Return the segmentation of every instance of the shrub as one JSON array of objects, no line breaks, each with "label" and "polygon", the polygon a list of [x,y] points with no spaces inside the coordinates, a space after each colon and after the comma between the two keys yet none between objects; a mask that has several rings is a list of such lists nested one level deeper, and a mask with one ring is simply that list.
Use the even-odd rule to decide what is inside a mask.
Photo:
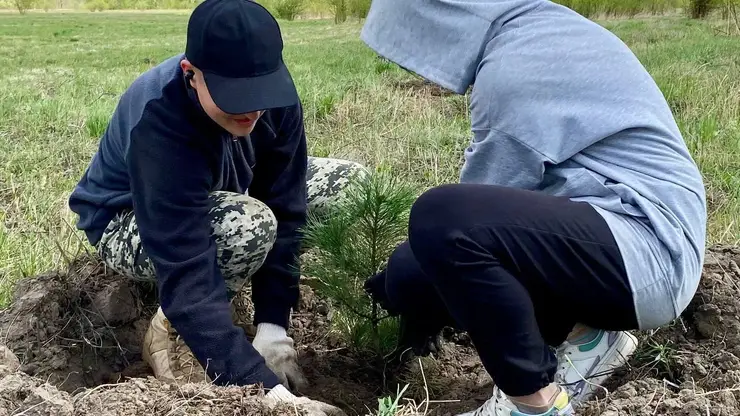
[{"label": "shrub", "polygon": [[331,10],[334,15],[334,19],[335,23],[341,23],[347,21],[348,9],[348,4],[347,4],[349,0],[327,0],[329,6]]},{"label": "shrub", "polygon": [[300,15],[303,11],[305,7],[305,0],[277,0],[274,4],[274,8],[276,16],[279,18],[291,21]]},{"label": "shrub", "polygon": [[358,20],[366,18],[369,12],[370,7],[371,3],[371,0],[349,0],[349,12],[352,16],[357,18]]},{"label": "shrub", "polygon": [[14,0],[14,4],[15,8],[19,11],[19,13],[23,14],[27,11],[33,8],[35,3],[35,0]]},{"label": "shrub", "polygon": [[313,252],[306,255],[302,267],[305,274],[318,280],[314,290],[333,301],[336,313],[332,322],[346,342],[357,351],[374,353],[378,357],[383,357],[394,350],[398,327],[396,319],[381,314],[380,309],[364,291],[365,280],[380,271],[396,246],[406,238],[409,210],[416,197],[413,186],[404,183],[388,172],[378,171],[352,179],[342,202],[321,217],[311,216],[304,230],[304,242]]},{"label": "shrub", "polygon": [[596,17],[600,15],[615,16],[634,16],[641,13],[661,14],[682,7],[685,0],[555,0],[555,2],[570,8],[582,15],[586,17]]},{"label": "shrub", "polygon": [[692,18],[699,19],[707,17],[711,13],[716,10],[719,10],[722,19],[727,21],[730,25],[734,25],[736,29],[740,30],[740,21],[738,17],[738,8],[740,8],[740,0],[689,0],[689,6],[688,10],[689,14]]},{"label": "shrub", "polygon": [[701,18],[706,17],[709,13],[712,7],[712,0],[690,0],[690,13],[692,18]]},{"label": "shrub", "polygon": [[104,0],[87,0],[84,4],[84,8],[93,12],[98,11],[108,10],[110,7],[106,1]]}]

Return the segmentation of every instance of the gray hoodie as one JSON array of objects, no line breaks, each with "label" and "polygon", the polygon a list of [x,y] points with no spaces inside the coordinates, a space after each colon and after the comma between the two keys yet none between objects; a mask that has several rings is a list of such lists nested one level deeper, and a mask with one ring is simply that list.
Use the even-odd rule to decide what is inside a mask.
[{"label": "gray hoodie", "polygon": [[591,203],[609,224],[623,255],[641,329],[650,329],[670,322],[685,309],[697,289],[704,257],[706,230],[705,190],[699,170],[692,159],[666,101],[656,84],[628,47],[609,31],[565,7],[543,0],[374,0],[361,35],[363,41],[380,55],[437,84],[462,94],[472,85],[471,108],[472,138],[461,174],[461,182],[493,184],[539,191]]}]

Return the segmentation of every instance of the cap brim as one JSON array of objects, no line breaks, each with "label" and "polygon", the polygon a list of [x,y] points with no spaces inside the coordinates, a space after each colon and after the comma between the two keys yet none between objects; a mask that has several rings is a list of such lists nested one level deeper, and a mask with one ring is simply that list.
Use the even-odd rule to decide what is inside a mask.
[{"label": "cap brim", "polygon": [[228,78],[204,71],[204,79],[210,94],[215,104],[223,111],[230,114],[240,114],[267,109],[292,106],[299,102],[298,94],[294,83],[285,65],[281,64],[277,70],[271,73],[256,77],[246,78]]}]

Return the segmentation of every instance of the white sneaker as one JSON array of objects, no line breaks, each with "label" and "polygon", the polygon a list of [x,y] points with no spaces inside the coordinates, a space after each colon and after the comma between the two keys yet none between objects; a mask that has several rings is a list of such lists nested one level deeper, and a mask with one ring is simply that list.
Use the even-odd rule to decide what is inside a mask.
[{"label": "white sneaker", "polygon": [[637,348],[638,340],[628,332],[620,331],[607,331],[599,330],[596,338],[589,342],[578,345],[569,344],[566,340],[557,350],[558,362],[559,366],[556,375],[556,382],[567,390],[573,403],[577,404],[589,400],[600,386],[611,374],[614,370],[624,365]]},{"label": "white sneaker", "polygon": [[[496,387],[494,387],[493,394],[491,398],[474,411],[464,413],[456,416],[533,416],[529,414],[522,413],[508,397]],[[545,413],[541,413],[536,416],[574,416],[573,410],[566,390],[561,388],[561,391],[556,399],[553,407]]]}]

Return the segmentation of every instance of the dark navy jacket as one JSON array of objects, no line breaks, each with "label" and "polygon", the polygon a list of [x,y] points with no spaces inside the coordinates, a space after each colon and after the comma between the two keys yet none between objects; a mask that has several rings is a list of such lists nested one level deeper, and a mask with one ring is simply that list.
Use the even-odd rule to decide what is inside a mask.
[{"label": "dark navy jacket", "polygon": [[296,260],[299,248],[298,231],[306,221],[306,183],[307,153],[301,106],[267,110],[258,121],[251,135],[236,140],[207,116],[200,106],[193,89],[188,87],[179,64],[183,55],[168,59],[140,76],[122,96],[91,163],[71,195],[70,208],[79,215],[78,229],[84,230],[93,246],[98,243],[105,228],[116,213],[126,209],[133,209],[143,247],[156,268],[160,300],[164,313],[217,384],[248,384],[260,382],[269,388],[277,384],[277,377],[265,366],[264,361],[248,341],[243,331],[233,324],[224,280],[217,265],[215,244],[211,236],[209,192],[218,190],[245,193],[268,204],[278,220],[277,239],[264,264],[252,279],[256,323],[267,322],[288,327],[290,310],[298,300],[298,272]]}]

